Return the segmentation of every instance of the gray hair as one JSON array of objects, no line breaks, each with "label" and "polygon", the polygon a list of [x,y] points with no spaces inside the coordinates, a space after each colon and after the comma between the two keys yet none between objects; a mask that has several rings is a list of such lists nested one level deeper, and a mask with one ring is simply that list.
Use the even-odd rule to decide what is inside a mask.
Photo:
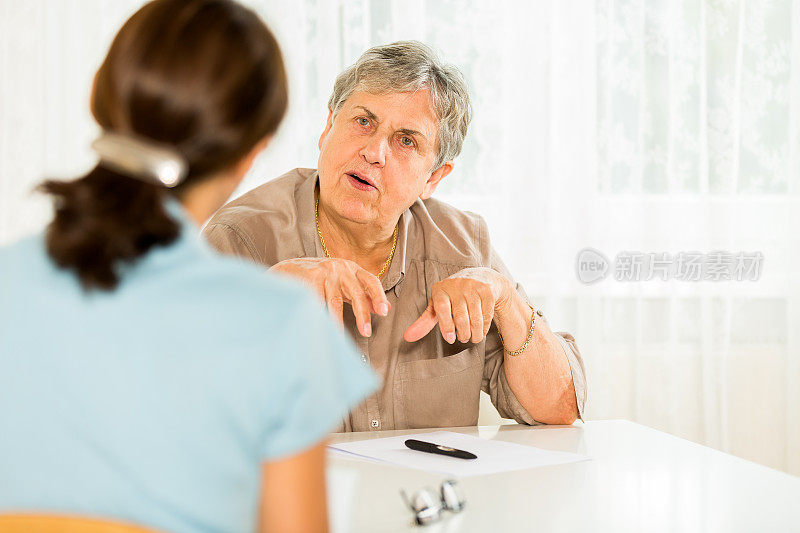
[{"label": "gray hair", "polygon": [[430,90],[432,106],[439,120],[434,170],[453,159],[460,153],[472,114],[470,99],[466,82],[461,72],[454,66],[441,62],[431,48],[418,41],[401,41],[390,44],[375,46],[363,53],[360,58],[337,77],[328,105],[335,118],[344,103],[355,90],[362,90],[375,94],[395,92],[410,92],[425,88]]}]

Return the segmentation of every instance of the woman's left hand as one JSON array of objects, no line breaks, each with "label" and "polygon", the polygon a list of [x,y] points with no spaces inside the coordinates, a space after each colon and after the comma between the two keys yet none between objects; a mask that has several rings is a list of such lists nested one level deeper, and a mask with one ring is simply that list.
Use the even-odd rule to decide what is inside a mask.
[{"label": "woman's left hand", "polygon": [[409,342],[414,342],[426,336],[438,323],[440,331],[445,341],[451,344],[457,339],[461,342],[480,342],[487,334],[496,311],[503,308],[514,291],[509,280],[491,268],[476,267],[464,269],[433,285],[430,301],[425,311],[404,333],[404,339]]}]

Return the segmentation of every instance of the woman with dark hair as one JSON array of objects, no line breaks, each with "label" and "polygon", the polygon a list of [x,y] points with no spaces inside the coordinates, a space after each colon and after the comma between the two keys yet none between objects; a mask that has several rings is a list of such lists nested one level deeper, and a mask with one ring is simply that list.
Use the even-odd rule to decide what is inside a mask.
[{"label": "woman with dark hair", "polygon": [[229,196],[278,127],[287,106],[287,83],[280,50],[272,34],[253,12],[230,0],[157,0],[142,7],[119,31],[95,79],[90,107],[103,132],[93,145],[101,162],[85,176],[72,182],[47,181],[41,188],[54,198],[55,216],[45,233],[0,250],[0,512],[41,512],[97,516],[124,520],[167,531],[325,530],[324,438],[345,413],[375,387],[375,379],[314,296],[249,264],[214,254],[198,238],[199,227]]}]

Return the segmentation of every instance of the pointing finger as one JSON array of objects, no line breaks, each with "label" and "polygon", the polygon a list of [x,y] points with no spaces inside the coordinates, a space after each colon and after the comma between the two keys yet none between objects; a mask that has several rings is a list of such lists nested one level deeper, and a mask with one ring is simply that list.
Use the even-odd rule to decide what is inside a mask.
[{"label": "pointing finger", "polygon": [[453,320],[451,304],[449,296],[442,292],[435,292],[432,297],[432,302],[435,313],[438,320],[440,331],[445,341],[450,344],[454,343],[456,339],[455,326]]},{"label": "pointing finger", "polygon": [[437,324],[437,319],[431,303],[421,315],[404,333],[404,339],[408,342],[415,342],[426,336]]},{"label": "pointing finger", "polygon": [[470,342],[477,343],[483,339],[484,322],[481,301],[479,297],[467,297],[467,304],[469,312],[469,318],[471,334]]},{"label": "pointing finger", "polygon": [[330,281],[326,281],[325,286],[325,299],[327,307],[332,316],[337,320],[339,324],[343,325],[343,298],[338,285]]},{"label": "pointing finger", "polygon": [[370,337],[372,332],[371,322],[370,305],[369,299],[360,283],[357,280],[350,278],[343,286],[345,293],[351,303],[357,326],[359,333],[365,337]]},{"label": "pointing finger", "polygon": [[356,272],[356,276],[371,300],[372,308],[375,313],[385,317],[388,313],[390,305],[384,291],[379,279],[375,276],[365,270],[361,269]]},{"label": "pointing finger", "polygon": [[[450,305],[452,305],[452,313],[453,319],[456,329],[458,340],[463,343],[468,342],[471,336],[470,316],[467,303],[463,298]],[[440,324],[440,329],[442,329],[441,322]]]}]

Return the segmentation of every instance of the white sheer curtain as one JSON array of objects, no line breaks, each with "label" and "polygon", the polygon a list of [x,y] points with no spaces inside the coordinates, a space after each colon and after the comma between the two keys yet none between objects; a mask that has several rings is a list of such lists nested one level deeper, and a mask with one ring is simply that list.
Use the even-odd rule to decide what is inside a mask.
[{"label": "white sheer curtain", "polygon": [[[464,70],[473,91],[475,118],[462,155],[438,194],[444,200],[486,216],[496,247],[555,329],[572,331],[582,348],[590,384],[586,419],[627,418],[798,475],[800,470],[800,283],[794,273],[800,252],[800,1],[637,0],[514,2],[403,0],[278,2],[250,0],[281,41],[291,77],[291,111],[270,150],[258,160],[240,193],[296,166],[314,166],[329,93],[336,73],[371,45],[402,39],[423,39]],[[3,78],[0,84],[0,244],[40,228],[48,217],[47,203],[28,192],[43,176],[73,176],[93,163],[87,146],[96,131],[88,113],[89,82],[115,31],[142,0],[0,1],[0,40]],[[576,278],[576,255],[588,246],[612,259],[620,252],[669,253],[696,251],[760,252],[764,259],[758,281],[615,281],[614,276],[587,286]]]}]

